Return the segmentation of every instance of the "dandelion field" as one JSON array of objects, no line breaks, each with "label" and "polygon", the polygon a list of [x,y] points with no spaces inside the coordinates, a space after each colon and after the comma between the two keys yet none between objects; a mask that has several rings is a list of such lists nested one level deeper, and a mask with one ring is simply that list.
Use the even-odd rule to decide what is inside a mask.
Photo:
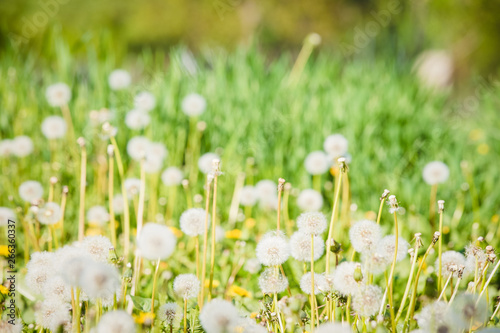
[{"label": "dandelion field", "polygon": [[[74,50],[59,39],[48,39],[46,57],[6,50],[0,60],[0,211],[2,284],[0,332],[390,332],[489,332],[499,326],[499,264],[495,254],[500,240],[498,173],[499,156],[498,129],[499,86],[495,84],[473,96],[479,107],[469,113],[458,107],[462,99],[449,91],[427,89],[417,80],[411,64],[361,58],[348,61],[327,52],[314,52],[306,62],[287,52],[272,60],[253,46],[228,52],[211,49],[194,56],[182,46],[165,53],[147,50],[137,55],[115,54],[112,42],[82,45],[84,56],[73,56]],[[16,270],[15,287],[9,277]],[[15,299],[14,316],[9,309]]]}]

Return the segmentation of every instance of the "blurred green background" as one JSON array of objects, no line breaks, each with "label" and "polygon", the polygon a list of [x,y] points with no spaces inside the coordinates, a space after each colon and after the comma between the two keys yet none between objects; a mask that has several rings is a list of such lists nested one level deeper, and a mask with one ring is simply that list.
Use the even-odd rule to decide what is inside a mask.
[{"label": "blurred green background", "polygon": [[[68,0],[21,0],[11,1],[1,0],[0,5],[0,44],[3,50],[13,45],[23,51],[28,48],[39,52],[44,56],[45,37],[52,27],[57,26],[66,39],[75,45],[86,42],[93,36],[107,35],[118,45],[126,45],[126,50],[139,51],[145,47],[168,48],[179,43],[187,46],[195,52],[205,47],[222,47],[231,49],[241,44],[256,43],[268,54],[276,55],[286,50],[297,52],[305,36],[311,32],[318,32],[322,37],[322,47],[345,57],[373,57],[381,54],[401,61],[412,60],[422,51],[428,49],[445,49],[451,53],[456,64],[454,79],[459,82],[478,74],[488,77],[499,69],[500,33],[500,1],[482,0],[436,0],[432,1],[374,0],[307,1],[289,0],[114,0],[98,1]],[[362,48],[351,49],[357,43],[363,44]],[[75,46],[74,55],[79,50]]]}]

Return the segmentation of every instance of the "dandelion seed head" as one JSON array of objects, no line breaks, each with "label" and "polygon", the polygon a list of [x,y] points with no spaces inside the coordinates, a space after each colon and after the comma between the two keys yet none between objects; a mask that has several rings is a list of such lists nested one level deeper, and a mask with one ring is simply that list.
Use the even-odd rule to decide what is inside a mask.
[{"label": "dandelion seed head", "polygon": [[14,149],[13,140],[6,139],[0,141],[0,157],[9,157],[10,155],[14,154]]},{"label": "dandelion seed head", "polygon": [[200,115],[205,111],[206,107],[206,101],[204,97],[196,93],[191,93],[184,97],[184,98],[181,105],[182,109],[183,112],[190,117],[196,117]]},{"label": "dandelion seed head", "polygon": [[158,319],[163,322],[165,322],[167,326],[170,325],[174,325],[182,319],[183,315],[181,309],[177,303],[173,302],[169,302],[160,306],[158,310]]},{"label": "dandelion seed head", "polygon": [[143,136],[135,136],[128,141],[127,146],[127,152],[130,157],[134,160],[139,161],[144,158],[145,158],[151,143],[149,139]]},{"label": "dandelion seed head", "polygon": [[[327,282],[323,274],[314,273],[314,294],[316,295],[328,291],[329,289]],[[312,276],[311,272],[306,272],[301,278],[300,283],[300,287],[303,292],[308,295],[311,295],[312,289]]]},{"label": "dandelion seed head", "polygon": [[204,174],[208,174],[212,172],[213,166],[213,161],[216,160],[220,160],[220,158],[217,154],[208,152],[204,154],[199,158],[198,163],[199,170]]},{"label": "dandelion seed head", "polygon": [[21,319],[16,319],[13,321],[9,318],[5,320],[0,320],[0,332],[5,333],[21,333],[23,329],[23,324]]},{"label": "dandelion seed head", "polygon": [[6,207],[0,207],[0,227],[9,225],[8,224],[8,221],[11,220],[16,220],[16,215],[14,211],[14,210],[11,209]]},{"label": "dandelion seed head", "polygon": [[176,186],[180,185],[184,177],[182,172],[179,168],[175,167],[169,167],[163,171],[161,175],[162,182],[167,186]]},{"label": "dandelion seed head", "polygon": [[442,301],[438,301],[429,304],[424,307],[419,314],[418,313],[415,317],[420,328],[427,332],[438,332],[438,328],[442,325],[446,325],[448,320],[447,315],[447,304]]},{"label": "dandelion seed head", "polygon": [[311,189],[303,189],[300,193],[297,199],[297,204],[300,209],[304,211],[319,211],[323,206],[323,199],[322,195],[318,191]]},{"label": "dandelion seed head", "polygon": [[44,206],[39,207],[39,208],[36,215],[37,219],[40,223],[48,225],[52,225],[58,222],[61,218],[61,210],[60,206],[56,203],[52,202],[48,202],[43,205]]},{"label": "dandelion seed head", "polygon": [[180,297],[186,300],[191,299],[196,297],[200,291],[201,286],[200,282],[197,277],[193,274],[180,274],[175,278],[173,286],[174,292]]},{"label": "dandelion seed head", "polygon": [[86,215],[88,223],[93,223],[102,226],[109,222],[110,217],[106,207],[97,205],[92,207],[88,210]]},{"label": "dandelion seed head", "polygon": [[245,318],[241,317],[242,318],[238,318],[237,322],[234,324],[229,328],[228,332],[234,332],[255,333],[268,333],[268,330],[262,326],[256,323],[253,319],[249,318]]},{"label": "dandelion seed head", "polygon": [[320,212],[305,212],[300,215],[297,219],[297,224],[300,231],[306,234],[311,235],[311,234],[318,235],[322,234],[325,230],[327,226],[327,222],[326,218],[324,214]]},{"label": "dandelion seed head", "polygon": [[60,249],[56,252],[57,262],[61,264],[57,266],[57,274],[59,274],[67,284],[73,287],[79,287],[80,285],[82,275],[87,266],[91,265],[94,261],[88,253],[81,248],[76,246],[69,245]]},{"label": "dandelion seed head", "polygon": [[93,236],[86,237],[82,240],[81,247],[84,250],[95,260],[99,262],[108,263],[109,251],[113,246],[111,242],[107,237],[101,235],[97,235]]},{"label": "dandelion seed head", "polygon": [[343,262],[338,265],[333,274],[333,284],[338,291],[342,294],[347,296],[348,295],[353,295],[357,292],[359,288],[359,284],[355,281],[354,277],[354,273],[357,265],[357,263],[353,262]]},{"label": "dandelion seed head", "polygon": [[138,93],[134,98],[134,107],[139,110],[144,112],[148,112],[155,108],[156,104],[156,100],[155,96],[151,93],[146,91],[145,91]]},{"label": "dandelion seed head", "polygon": [[111,72],[111,73],[108,78],[108,82],[111,89],[114,90],[121,90],[127,88],[131,83],[131,77],[128,71],[127,71],[123,69],[116,69]]},{"label": "dandelion seed head", "polygon": [[159,173],[159,172],[163,166],[163,160],[159,155],[147,154],[143,163],[143,167],[146,174],[154,174]]},{"label": "dandelion seed head", "polygon": [[423,177],[424,181],[430,185],[436,185],[434,184],[444,183],[449,177],[449,169],[447,165],[442,162],[438,161],[434,161],[425,165],[423,172]]},{"label": "dandelion seed head", "polygon": [[366,285],[360,289],[354,294],[353,299],[353,308],[359,316],[365,317],[369,317],[377,313],[379,309],[382,298],[382,293],[381,289],[377,286],[373,285]]},{"label": "dandelion seed head", "polygon": [[24,157],[29,155],[33,152],[34,148],[34,145],[32,139],[27,136],[16,136],[12,141],[12,150],[13,154],[17,157]]},{"label": "dandelion seed head", "polygon": [[271,294],[283,292],[288,286],[288,281],[286,277],[281,274],[280,270],[276,271],[275,267],[268,267],[263,271],[259,277],[258,282],[260,288],[263,294]]},{"label": "dandelion seed head", "polygon": [[373,251],[381,239],[382,235],[381,227],[376,223],[372,221],[368,220],[363,220],[356,223],[350,228],[349,233],[349,237],[352,245],[354,249],[358,252],[363,253],[367,253]]},{"label": "dandelion seed head", "polygon": [[47,101],[51,106],[56,107],[62,107],[68,104],[71,98],[71,91],[68,85],[64,83],[60,82],[60,83],[53,84],[47,87],[46,92],[46,97]]},{"label": "dandelion seed head", "polygon": [[[189,236],[194,237],[205,233],[205,226],[206,212],[203,208],[192,208],[183,212],[180,218],[180,227],[183,232]],[[210,221],[210,213],[208,219]]]},{"label": "dandelion seed head", "polygon": [[304,162],[304,165],[307,172],[312,175],[319,175],[323,174],[329,170],[331,163],[327,155],[322,151],[315,151],[308,154]]},{"label": "dandelion seed head", "polygon": [[378,275],[384,272],[389,264],[391,263],[393,258],[389,261],[387,256],[383,256],[375,252],[370,252],[362,254],[363,268],[369,273],[376,275]]},{"label": "dandelion seed head", "polygon": [[415,63],[416,74],[421,83],[425,86],[432,89],[443,89],[450,85],[452,81],[454,69],[454,65],[452,57],[447,51],[441,50],[429,50],[422,53],[417,59]]},{"label": "dandelion seed head", "polygon": [[482,270],[487,262],[488,256],[486,252],[481,248],[471,243],[465,247],[465,258],[466,256],[465,264],[465,274],[470,274],[475,272],[477,263],[478,272]]},{"label": "dandelion seed head", "polygon": [[42,295],[47,299],[54,298],[57,300],[64,302],[68,302],[71,301],[71,287],[64,281],[62,277],[56,275],[49,278],[44,287],[42,291]]},{"label": "dandelion seed head", "polygon": [[35,320],[37,324],[54,332],[57,332],[59,327],[64,325],[71,320],[69,309],[70,309],[68,304],[59,301],[59,300],[51,298],[52,299],[47,299],[38,304],[37,308],[35,311]]},{"label": "dandelion seed head", "polygon": [[56,116],[49,116],[44,119],[41,125],[41,129],[44,136],[48,139],[56,139],[63,138],[67,131],[67,125],[65,121],[62,117]]},{"label": "dandelion seed head", "polygon": [[[299,231],[297,231],[291,236],[290,240],[290,244],[291,254],[293,258],[299,261],[304,262],[311,262],[311,236]],[[324,253],[325,249],[325,243],[322,238],[318,236],[314,236],[314,261],[319,260]]]},{"label": "dandelion seed head", "polygon": [[335,159],[345,155],[348,149],[348,141],[343,135],[339,134],[334,134],[327,137],[324,142],[323,147],[326,153],[333,159]]},{"label": "dandelion seed head", "polygon": [[25,278],[26,284],[30,290],[38,294],[42,294],[47,282],[55,275],[54,271],[55,255],[49,252],[36,252],[32,254],[32,255],[30,260],[27,265],[27,272]]},{"label": "dandelion seed head", "polygon": [[37,181],[30,180],[22,183],[19,187],[19,194],[22,200],[23,200],[30,203],[36,200],[40,200],[42,198],[43,194],[43,188],[41,184]]},{"label": "dandelion seed head", "polygon": [[254,206],[257,202],[259,198],[258,192],[257,191],[255,187],[248,185],[241,188],[240,193],[240,203],[241,205],[246,207],[251,206],[249,207]]},{"label": "dandelion seed head", "polygon": [[[443,276],[448,277],[451,272],[455,278],[458,276],[458,267],[465,266],[466,262],[464,255],[458,252],[454,251],[447,251],[442,253],[441,260]],[[437,258],[435,264],[435,269],[437,273],[439,270],[439,258]]]},{"label": "dandelion seed head", "polygon": [[103,314],[99,323],[96,328],[96,333],[135,333],[136,331],[135,323],[133,318],[123,310],[116,310],[114,311],[109,311]]},{"label": "dandelion seed head", "polygon": [[[396,240],[394,235],[389,235],[382,238],[379,243],[375,251],[385,262],[390,263],[394,260],[395,245],[395,240]],[[398,241],[398,247],[396,261],[398,262],[404,259],[408,255],[409,244],[406,240],[399,236]]]},{"label": "dandelion seed head", "polygon": [[262,264],[266,266],[275,266],[283,264],[288,258],[290,254],[290,248],[287,240],[285,236],[281,234],[277,234],[272,232],[270,232],[263,236],[263,237],[257,245],[256,250],[256,256],[260,262]]},{"label": "dandelion seed head", "polygon": [[115,214],[119,214],[123,213],[124,209],[124,205],[123,196],[120,194],[115,194],[112,201],[113,205],[113,209]]},{"label": "dandelion seed head", "polygon": [[245,261],[244,270],[250,273],[251,274],[255,274],[259,272],[262,266],[257,258],[252,258]]},{"label": "dandelion seed head", "polygon": [[132,130],[139,130],[143,129],[149,125],[151,121],[151,118],[148,113],[147,113],[143,111],[134,109],[134,110],[129,111],[126,115],[125,119],[125,123],[128,128]]},{"label": "dandelion seed head", "polygon": [[154,223],[146,223],[142,229],[137,239],[137,245],[141,252],[141,256],[150,260],[166,259],[172,254],[176,246],[177,239],[167,226]]},{"label": "dandelion seed head", "polygon": [[238,323],[239,319],[238,311],[233,304],[227,301],[219,299],[213,299],[213,300],[205,304],[199,316],[200,323],[204,330],[208,333],[218,333],[229,332],[230,328]]},{"label": "dandelion seed head", "polygon": [[331,332],[340,333],[352,333],[351,327],[346,324],[334,323],[325,323],[320,325],[319,325],[317,329],[314,331],[317,333],[333,333]]},{"label": "dandelion seed head", "polygon": [[269,198],[277,198],[277,185],[274,181],[265,179],[260,181],[256,183],[255,187],[258,193],[259,199],[260,201],[265,200]]},{"label": "dandelion seed head", "polygon": [[141,182],[140,179],[134,178],[128,178],[126,179],[125,180],[124,185],[126,189],[128,198],[131,199],[135,196],[139,194]]},{"label": "dandelion seed head", "polygon": [[112,298],[115,294],[119,294],[121,285],[120,280],[120,276],[117,269],[112,265],[96,262],[89,263],[82,272],[81,281],[82,290],[88,295],[88,297],[94,300],[99,298],[100,299]]},{"label": "dandelion seed head", "polygon": [[456,326],[456,332],[459,332],[463,330],[468,330],[472,327],[479,327],[488,320],[488,305],[484,297],[483,297],[478,300],[478,296],[470,293],[462,293],[456,297],[455,301],[451,304],[449,313],[451,322]]}]

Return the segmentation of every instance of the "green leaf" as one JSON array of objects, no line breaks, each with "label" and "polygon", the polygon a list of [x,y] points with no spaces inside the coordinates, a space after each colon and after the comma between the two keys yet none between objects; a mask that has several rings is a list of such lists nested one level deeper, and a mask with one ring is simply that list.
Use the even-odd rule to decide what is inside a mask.
[{"label": "green leaf", "polygon": [[150,312],[151,310],[151,299],[149,298],[145,298],[138,296],[130,296],[134,305],[135,308],[141,311],[146,312]]}]

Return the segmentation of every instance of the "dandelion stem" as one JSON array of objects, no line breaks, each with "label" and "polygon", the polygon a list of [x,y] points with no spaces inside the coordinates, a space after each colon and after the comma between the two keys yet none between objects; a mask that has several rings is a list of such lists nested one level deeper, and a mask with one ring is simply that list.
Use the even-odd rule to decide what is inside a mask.
[{"label": "dandelion stem", "polygon": [[64,233],[64,219],[66,207],[67,198],[69,190],[67,186],[63,186],[62,196],[61,201],[61,219],[56,225],[56,226],[60,226],[61,230],[60,236],[61,238],[61,244],[64,245],[64,238],[65,240]]},{"label": "dandelion stem", "polygon": [[419,245],[418,240],[415,245],[410,272],[405,290],[399,309],[395,319],[396,324],[397,323],[401,316],[406,303],[406,302],[411,286],[418,256],[418,251]]},{"label": "dandelion stem", "polygon": [[137,234],[139,235],[143,225],[144,214],[145,196],[146,179],[145,178],[144,159],[142,159],[140,165],[140,183],[139,200],[137,214]]},{"label": "dandelion stem", "polygon": [[462,278],[459,274],[459,277],[456,283],[455,288],[450,299],[448,303],[448,307],[450,307],[458,292],[458,288]]},{"label": "dandelion stem", "polygon": [[214,159],[213,164],[214,173],[213,171],[214,182],[213,193],[212,218],[212,222],[211,257],[210,279],[209,284],[209,299],[211,299],[213,294],[213,283],[214,273],[215,255],[216,221],[216,212],[217,190],[218,177],[220,161]]},{"label": "dandelion stem", "polygon": [[199,254],[200,256],[199,249],[199,236],[195,236],[195,248],[196,266],[196,274],[197,278],[201,281],[200,276],[199,267],[200,263]]},{"label": "dandelion stem", "polygon": [[314,286],[314,234],[311,234],[311,299],[310,297],[311,303],[311,332],[313,332],[315,327],[315,323],[314,318],[315,310],[314,297],[315,299]]},{"label": "dandelion stem", "polygon": [[199,303],[200,305],[200,310],[202,309],[204,301],[205,285],[206,270],[207,252],[208,234],[209,212],[210,195],[211,187],[211,183],[210,178],[207,177],[206,187],[205,202],[205,225],[203,243],[202,271],[201,276],[201,290]]},{"label": "dandelion stem", "polygon": [[[161,261],[160,258],[158,258],[154,274],[153,283],[152,295],[151,302],[151,314],[154,314],[155,310],[154,312],[155,295],[156,287],[158,274],[160,262]],[[153,328],[154,322],[154,317],[151,324],[151,332],[154,332]]]},{"label": "dandelion stem", "polygon": [[279,178],[278,183],[278,194],[277,213],[277,231],[280,231],[281,209],[281,204],[282,194],[284,187],[285,179],[281,178]]},{"label": "dandelion stem", "polygon": [[491,317],[490,316],[490,321],[494,321],[493,320],[498,312],[500,307],[500,301],[498,301],[494,311]]},{"label": "dandelion stem", "polygon": [[394,275],[398,252],[398,241],[399,237],[398,228],[397,211],[394,211],[393,216],[394,214],[394,224],[395,244],[393,262],[392,261],[388,284],[389,282],[388,290],[389,290],[388,294],[388,298],[390,307],[390,311],[391,321],[393,332],[396,332],[396,325],[394,313],[393,297],[393,293]]},{"label": "dandelion stem", "polygon": [[185,297],[184,302],[184,313],[183,318],[184,322],[183,325],[183,329],[184,333],[188,332],[187,331],[187,300]]},{"label": "dandelion stem", "polygon": [[434,223],[435,215],[435,207],[437,192],[438,185],[436,184],[435,184],[431,186],[430,200],[429,211],[429,219],[430,225],[432,229],[435,229],[435,221]]},{"label": "dandelion stem", "polygon": [[108,148],[108,153],[109,157],[108,168],[109,173],[108,176],[108,202],[109,206],[110,224],[111,242],[116,249],[116,230],[113,199],[114,175],[114,165],[113,150],[112,146]]},{"label": "dandelion stem", "polygon": [[85,223],[84,219],[85,215],[85,202],[86,180],[87,153],[85,145],[85,141],[80,137],[79,142],[81,149],[81,162],[80,185],[80,191],[79,214],[79,223],[78,240],[81,241],[84,236],[84,223]]},{"label": "dandelion stem", "polygon": [[337,208],[339,199],[341,184],[342,186],[342,178],[343,168],[340,168],[339,171],[339,176],[338,174],[339,179],[334,198],[333,207],[331,218],[330,222],[328,235],[327,239],[326,260],[326,267],[325,271],[328,275],[330,271],[330,254],[331,250],[332,242],[333,231],[336,213]]},{"label": "dandelion stem", "polygon": [[[440,237],[438,241],[438,266],[439,264],[438,271],[438,283],[437,288],[438,286],[438,292],[442,290],[446,289],[446,287],[442,288],[442,237]],[[439,211],[439,231],[440,235],[443,235],[442,231],[443,227],[443,211],[444,211],[440,206]]]},{"label": "dandelion stem", "polygon": [[480,293],[478,298],[476,302],[476,306],[479,302],[479,301],[484,293],[486,291],[489,284],[494,276],[500,265],[500,259],[495,266],[489,277],[487,281],[482,289],[481,293]]},{"label": "dandelion stem", "polygon": [[444,295],[446,291],[446,289],[448,285],[449,284],[451,279],[452,279],[453,273],[450,273],[448,278],[443,288],[442,287],[442,291],[438,299],[436,300],[438,301],[442,300],[441,299]]}]

